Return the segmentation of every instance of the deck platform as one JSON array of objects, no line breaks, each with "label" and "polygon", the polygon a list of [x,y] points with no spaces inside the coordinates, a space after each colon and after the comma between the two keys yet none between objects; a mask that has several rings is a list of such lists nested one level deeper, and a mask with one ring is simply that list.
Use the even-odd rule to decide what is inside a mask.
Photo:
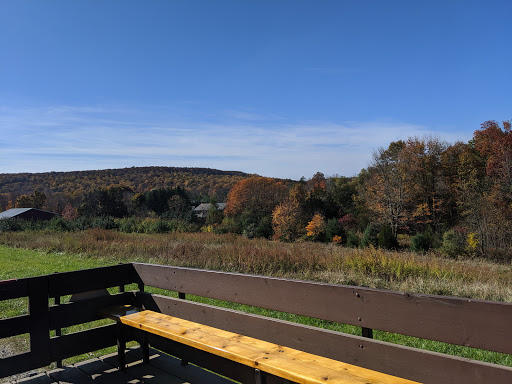
[{"label": "deck platform", "polygon": [[140,348],[130,348],[126,352],[127,369],[121,372],[117,367],[118,361],[116,353],[103,356],[60,368],[55,369],[29,377],[15,380],[7,378],[0,382],[14,384],[51,384],[55,383],[66,384],[134,384],[138,383],[155,384],[201,384],[205,383],[218,384],[231,384],[235,382],[190,364],[185,366],[181,366],[181,360],[150,348],[150,364],[144,364],[142,360],[142,353]]}]

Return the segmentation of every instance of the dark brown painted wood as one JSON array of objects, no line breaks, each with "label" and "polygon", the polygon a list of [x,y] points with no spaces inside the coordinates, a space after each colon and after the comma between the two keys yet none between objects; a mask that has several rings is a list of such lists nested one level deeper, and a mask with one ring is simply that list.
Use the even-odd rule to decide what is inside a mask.
[{"label": "dark brown painted wood", "polygon": [[32,376],[27,377],[23,378],[16,381],[16,384],[52,384],[56,382],[44,373],[43,373]]},{"label": "dark brown painted wood", "polygon": [[145,293],[138,293],[137,299],[145,308],[222,329],[261,339],[270,342],[283,345],[374,370],[426,383],[482,383],[486,382],[499,383],[509,383],[512,376],[512,368],[469,360],[433,352],[425,351],[370,339],[359,336],[345,334],[256,315],[249,314],[179,299]]},{"label": "dark brown painted wood", "polygon": [[121,304],[131,304],[134,300],[134,292],[124,292],[126,293],[115,294],[77,302],[71,302],[50,307],[50,329],[62,328],[83,323],[101,319],[102,317],[98,314],[101,309],[109,306]]},{"label": "dark brown painted wood", "polygon": [[45,365],[50,363],[49,356],[49,343],[50,339],[49,332],[49,313],[48,304],[49,300],[48,293],[48,276],[43,276],[29,279],[29,300],[30,332],[30,349],[33,361],[37,364],[41,364]]},{"label": "dark brown painted wood", "polygon": [[38,365],[33,363],[32,358],[32,354],[29,352],[25,353],[19,354],[5,358],[0,359],[0,378],[11,376],[22,372],[26,372],[43,366],[45,365]]},{"label": "dark brown painted wood", "polygon": [[[181,365],[181,360],[163,353],[154,349],[150,349],[149,353],[150,355],[150,364],[155,367],[161,370],[179,377],[182,379],[181,383],[185,382],[192,383],[226,384],[233,384],[233,382],[225,378],[211,373],[192,365],[189,365],[185,367]],[[131,349],[127,352],[127,357],[133,356],[135,360],[139,360],[143,358],[143,353],[140,347],[139,348]]]},{"label": "dark brown painted wood", "polygon": [[104,288],[113,287],[139,282],[139,278],[131,264],[119,264],[119,265],[68,272],[49,275],[49,293],[50,297],[61,296],[92,291]]},{"label": "dark brown painted wood", "polygon": [[58,337],[51,338],[50,343],[50,355],[51,361],[63,360],[63,359],[89,352],[116,345],[116,324],[106,325],[107,326],[98,327],[83,331],[65,335]]},{"label": "dark brown painted wood", "polygon": [[25,279],[20,279],[4,280],[0,281],[0,301],[5,300],[28,296],[28,279],[24,278]]},{"label": "dark brown painted wood", "polygon": [[359,287],[347,286],[211,271],[135,263],[133,264],[145,285],[191,294],[255,306],[369,328],[376,329],[455,344],[473,347],[505,353],[512,353],[512,332],[507,331],[512,323],[512,303],[505,303],[468,299],[407,293]]},{"label": "dark brown painted wood", "polygon": [[10,318],[0,319],[0,339],[3,338],[14,336],[26,333],[28,333],[30,329],[30,315],[22,315],[20,316],[12,317]]},{"label": "dark brown painted wood", "polygon": [[83,372],[77,368],[71,366],[67,366],[69,367],[58,368],[47,373],[49,376],[56,381],[61,383],[78,384],[97,384],[97,382],[91,377]]}]

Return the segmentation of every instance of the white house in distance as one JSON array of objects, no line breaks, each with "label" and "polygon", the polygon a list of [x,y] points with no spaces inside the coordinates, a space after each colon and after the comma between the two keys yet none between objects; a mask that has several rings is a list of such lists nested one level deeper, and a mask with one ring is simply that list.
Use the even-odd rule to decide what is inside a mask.
[{"label": "white house in distance", "polygon": [[[211,207],[212,203],[203,203],[193,209],[194,214],[199,218],[206,218],[208,211]],[[227,203],[217,203],[217,208],[222,211],[224,211],[226,204]]]}]

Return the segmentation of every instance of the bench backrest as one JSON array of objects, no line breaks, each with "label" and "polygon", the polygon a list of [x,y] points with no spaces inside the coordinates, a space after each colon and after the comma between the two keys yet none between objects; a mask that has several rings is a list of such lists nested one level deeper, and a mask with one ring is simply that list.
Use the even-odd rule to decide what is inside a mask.
[{"label": "bench backrest", "polygon": [[[362,327],[366,329],[376,329],[410,336],[503,353],[512,354],[512,336],[508,329],[512,323],[512,304],[460,298],[406,293],[351,286],[347,286],[184,268],[134,263],[135,270],[145,285],[178,292],[222,300]],[[403,346],[351,335],[344,334],[214,307],[159,295],[141,295],[137,298],[149,309],[158,310],[165,313],[272,342],[421,382],[456,383],[509,382],[512,375],[511,368]]]},{"label": "bench backrest", "polygon": [[[49,363],[116,344],[115,325],[91,325],[90,329],[78,332],[60,334],[63,328],[98,320],[99,309],[118,304],[141,304],[150,309],[196,322],[390,374],[425,383],[510,383],[512,375],[512,368],[403,346],[372,339],[199,303],[183,299],[189,294],[358,326],[369,336],[373,329],[503,353],[512,354],[512,337],[508,329],[512,323],[512,304],[477,300],[405,293],[359,287],[339,285],[137,263],[0,282],[0,301],[25,298],[29,311],[14,317],[0,319],[0,339],[30,333],[30,351],[0,359],[0,378],[45,366]],[[115,294],[111,288],[110,295],[77,299],[76,294],[119,286]],[[143,292],[144,285],[179,292],[179,298]],[[136,282],[142,291],[124,293],[124,285]],[[75,295],[73,301],[67,303],[67,295]]]}]

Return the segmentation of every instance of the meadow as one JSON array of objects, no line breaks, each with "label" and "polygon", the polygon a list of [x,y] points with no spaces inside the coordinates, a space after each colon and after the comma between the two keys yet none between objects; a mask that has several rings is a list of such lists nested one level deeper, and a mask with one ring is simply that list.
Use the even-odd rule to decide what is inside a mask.
[{"label": "meadow", "polygon": [[[358,285],[403,291],[512,302],[512,266],[478,259],[460,260],[445,258],[433,253],[394,252],[373,248],[358,249],[341,247],[337,245],[307,242],[285,243],[260,239],[248,239],[239,235],[204,233],[130,234],[100,229],[92,229],[78,232],[25,231],[0,233],[0,280],[32,276],[115,264],[134,261],[301,279],[341,284]],[[430,341],[379,331],[374,331],[374,337],[380,340],[512,366],[512,356]],[[359,334],[361,328],[262,309],[187,295],[188,299],[353,334]],[[0,318],[22,313],[25,303],[9,301],[0,303]],[[10,352],[26,348],[26,343],[23,339],[3,341],[3,349]],[[73,362],[93,355],[88,354],[68,361]],[[176,293],[156,291],[170,296]]]}]

